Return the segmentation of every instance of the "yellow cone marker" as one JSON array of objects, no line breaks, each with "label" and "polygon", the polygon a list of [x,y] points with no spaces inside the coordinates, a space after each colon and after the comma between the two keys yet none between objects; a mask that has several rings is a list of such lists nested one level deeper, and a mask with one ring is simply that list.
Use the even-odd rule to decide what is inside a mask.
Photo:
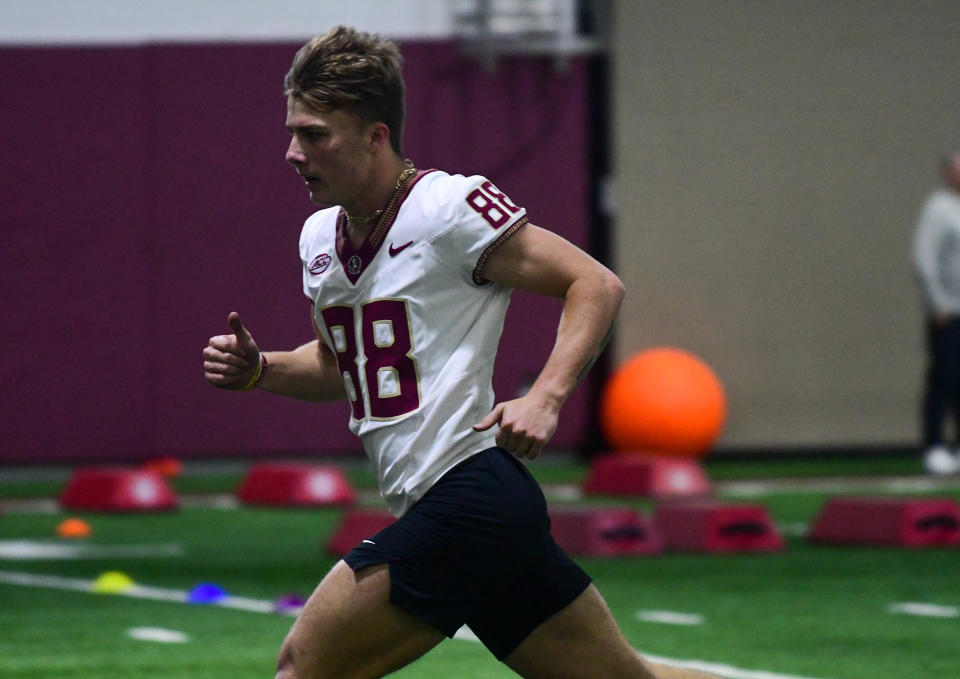
[{"label": "yellow cone marker", "polygon": [[101,574],[94,582],[91,590],[96,593],[111,594],[124,592],[134,586],[134,582],[129,576],[122,572],[118,571],[108,571]]}]

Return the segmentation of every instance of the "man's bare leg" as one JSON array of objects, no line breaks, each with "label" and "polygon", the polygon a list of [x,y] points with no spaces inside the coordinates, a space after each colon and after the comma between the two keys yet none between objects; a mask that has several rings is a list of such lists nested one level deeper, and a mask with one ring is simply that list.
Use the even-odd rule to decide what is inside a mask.
[{"label": "man's bare leg", "polygon": [[525,679],[712,679],[712,675],[644,661],[623,635],[598,591],[592,584],[577,599],[539,625],[504,662]]},{"label": "man's bare leg", "polygon": [[446,637],[438,630],[389,603],[390,582],[387,564],[368,567],[356,573],[341,560],[320,583],[291,629],[282,645],[278,660],[276,679],[376,679],[400,668],[423,655]]}]

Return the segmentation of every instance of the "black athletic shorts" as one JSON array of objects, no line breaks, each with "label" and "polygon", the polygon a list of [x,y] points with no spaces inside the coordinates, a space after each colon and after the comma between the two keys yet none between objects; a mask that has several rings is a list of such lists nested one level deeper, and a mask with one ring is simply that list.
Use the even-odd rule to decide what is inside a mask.
[{"label": "black athletic shorts", "polygon": [[549,532],[550,523],[543,493],[524,465],[503,449],[491,448],[474,455],[450,470],[400,519],[351,550],[344,560],[355,571],[374,564],[388,563],[391,581],[390,602],[451,636],[465,623],[500,661],[510,654],[539,624],[577,598],[590,584],[590,577],[557,546]]}]

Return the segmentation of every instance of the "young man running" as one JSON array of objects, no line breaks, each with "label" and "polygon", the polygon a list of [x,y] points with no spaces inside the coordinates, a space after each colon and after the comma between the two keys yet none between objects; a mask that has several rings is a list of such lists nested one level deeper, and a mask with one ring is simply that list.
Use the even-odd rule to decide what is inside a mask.
[{"label": "young man running", "polygon": [[[602,349],[624,294],[622,283],[611,271],[560,237],[528,223],[526,213],[487,178],[418,169],[402,156],[404,89],[399,51],[389,40],[340,27],[303,45],[284,81],[290,142],[286,156],[321,209],[305,221],[300,241],[304,291],[310,301],[316,339],[291,351],[262,352],[235,312],[227,317],[231,332],[211,338],[203,356],[206,379],[217,387],[238,390],[256,388],[299,399],[350,401],[349,428],[360,437],[375,468],[382,496],[399,521],[355,547],[319,584],[281,647],[277,676],[283,679],[379,678],[420,657],[465,624],[507,665],[526,678],[631,678],[704,676],[645,663],[626,641],[589,577],[552,541],[544,496],[519,458],[536,458],[555,432],[561,406]],[[491,384],[493,364],[512,288],[564,300],[555,346],[528,394],[496,403]]]}]

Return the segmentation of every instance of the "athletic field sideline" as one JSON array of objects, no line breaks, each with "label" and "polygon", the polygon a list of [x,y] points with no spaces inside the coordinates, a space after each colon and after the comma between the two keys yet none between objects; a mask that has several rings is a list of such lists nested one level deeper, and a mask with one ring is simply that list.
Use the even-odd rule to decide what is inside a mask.
[{"label": "athletic field sideline", "polygon": [[[190,469],[173,483],[184,499],[179,512],[145,515],[78,514],[94,528],[91,538],[67,541],[55,537],[56,525],[66,517],[53,500],[65,479],[64,471],[0,470],[0,676],[11,679],[49,677],[272,677],[276,650],[292,619],[289,614],[274,612],[274,601],[285,595],[305,596],[334,561],[321,548],[340,516],[340,510],[250,509],[228,501],[243,465]],[[675,553],[628,559],[582,559],[633,645],[665,662],[684,662],[728,677],[837,679],[959,677],[957,640],[960,635],[960,549],[817,547],[806,542],[805,529],[827,498],[840,493],[960,498],[960,478],[932,479],[919,473],[917,459],[897,458],[833,460],[758,460],[706,465],[717,493],[726,500],[763,502],[788,542],[783,553],[712,556]],[[464,631],[419,663],[393,675],[401,678],[513,677]],[[652,509],[649,500],[583,499],[577,492],[583,466],[547,462],[530,464],[547,488],[551,504],[590,503]],[[90,591],[100,574],[120,570],[137,584],[120,594],[99,594]],[[216,584],[230,596],[214,604],[184,603],[198,583]],[[348,470],[358,488],[370,489],[364,470]],[[363,489],[363,503],[376,506],[376,494]]]}]

